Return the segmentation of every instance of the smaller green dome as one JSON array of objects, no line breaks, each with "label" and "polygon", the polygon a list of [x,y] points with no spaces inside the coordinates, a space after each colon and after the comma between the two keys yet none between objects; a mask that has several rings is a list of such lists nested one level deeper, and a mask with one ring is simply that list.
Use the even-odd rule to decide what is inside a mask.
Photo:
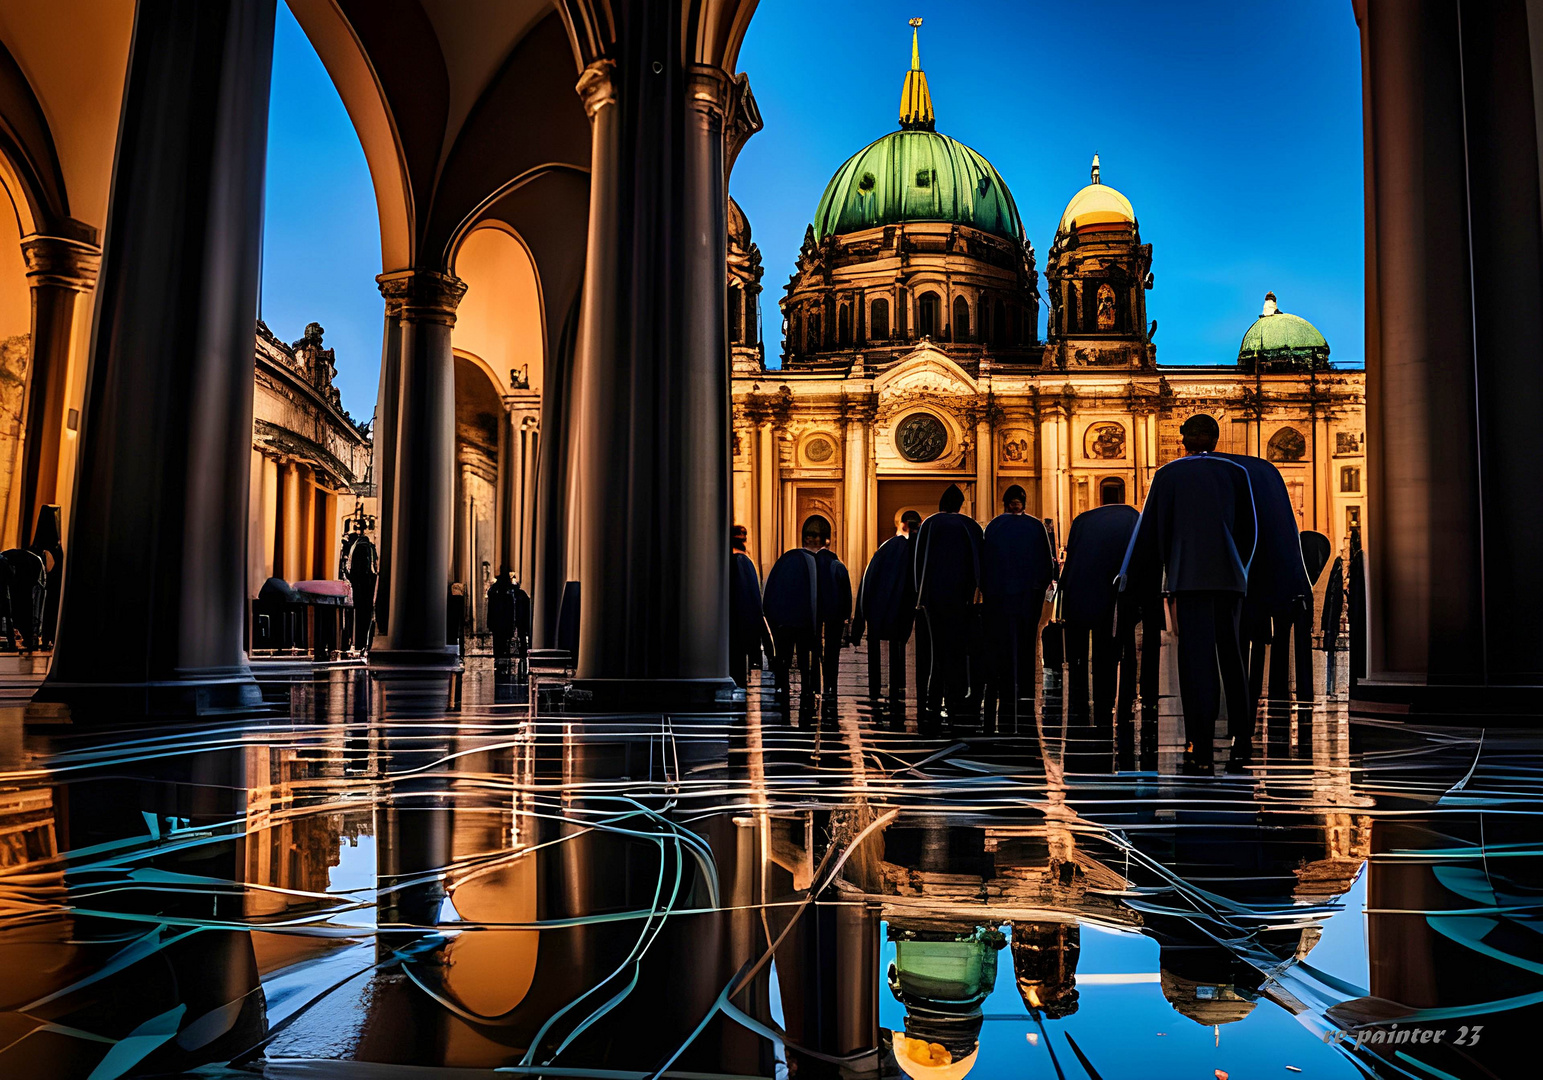
[{"label": "smaller green dome", "polygon": [[945,222],[968,226],[1018,242],[1024,233],[1014,199],[996,169],[976,151],[942,134],[925,130],[902,130],[887,134],[854,155],[835,172],[817,207],[813,227],[818,238],[903,222]]},{"label": "smaller green dome", "polygon": [[1274,292],[1267,294],[1262,313],[1244,334],[1238,353],[1238,361],[1246,365],[1288,363],[1294,366],[1326,367],[1330,348],[1324,336],[1308,320],[1279,310]]}]

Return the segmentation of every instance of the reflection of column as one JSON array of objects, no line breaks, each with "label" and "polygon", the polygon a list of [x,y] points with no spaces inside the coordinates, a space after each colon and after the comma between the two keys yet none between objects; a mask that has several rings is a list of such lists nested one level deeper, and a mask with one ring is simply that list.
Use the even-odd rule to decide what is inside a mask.
[{"label": "reflection of column", "polygon": [[254,378],[253,349],[275,0],[210,0],[194,5],[167,0],[140,0],[122,102],[103,272],[100,281],[70,540],[69,576],[53,667],[36,700],[115,716],[197,712],[258,704],[259,696],[243,653],[243,610]]},{"label": "reflection of column", "polygon": [[721,69],[697,65],[659,77],[655,34],[678,35],[681,27],[646,8],[618,20],[614,58],[586,67],[579,86],[592,122],[590,223],[578,353],[579,578],[583,587],[577,688],[599,699],[615,693],[636,705],[638,692],[710,701],[733,690],[727,675],[727,562],[724,539],[729,529],[729,395],[724,299],[726,284],[726,203],[723,125],[732,85]]},{"label": "reflection of column", "polygon": [[451,275],[423,269],[410,269],[380,276],[382,292],[401,303],[397,364],[398,400],[385,403],[386,410],[395,412],[391,515],[380,520],[381,536],[390,538],[392,564],[389,585],[390,625],[378,631],[371,657],[372,665],[423,664],[454,665],[457,647],[446,644],[446,615],[456,477],[453,359],[450,334],[465,285]]},{"label": "reflection of column", "polygon": [[55,236],[31,236],[21,243],[32,293],[31,353],[18,533],[19,543],[28,544],[39,507],[59,502],[59,484],[64,452],[70,359],[75,343],[74,327],[78,296],[95,287],[101,251],[93,244]]}]

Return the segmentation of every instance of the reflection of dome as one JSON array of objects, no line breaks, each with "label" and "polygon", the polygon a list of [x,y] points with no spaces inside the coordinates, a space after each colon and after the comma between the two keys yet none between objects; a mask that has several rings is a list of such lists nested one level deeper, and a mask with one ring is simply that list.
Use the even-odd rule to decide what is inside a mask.
[{"label": "reflection of dome", "polygon": [[1068,204],[1058,225],[1057,234],[1062,235],[1074,230],[1091,226],[1126,225],[1135,226],[1136,216],[1131,203],[1121,192],[1100,182],[1100,165],[1096,154],[1092,166],[1092,182],[1074,195]]},{"label": "reflection of dome", "polygon": [[1261,315],[1244,334],[1238,353],[1238,361],[1243,364],[1274,363],[1283,361],[1314,366],[1326,365],[1330,349],[1324,337],[1308,320],[1279,310],[1275,293],[1267,293]]},{"label": "reflection of dome", "polygon": [[893,1045],[897,1063],[905,1074],[918,1080],[961,1080],[973,1067],[978,1057],[978,1047],[965,1056],[956,1060],[950,1052],[940,1044],[921,1039],[911,1038],[897,1031],[893,1036]]},{"label": "reflection of dome", "polygon": [[968,226],[1019,242],[1024,235],[1015,202],[997,170],[982,156],[961,143],[936,132],[930,92],[920,64],[915,29],[921,22],[913,19],[913,59],[902,92],[900,123],[903,129],[884,136],[848,159],[831,178],[816,211],[813,227],[818,238],[903,222],[942,222]]},{"label": "reflection of dome", "polygon": [[1256,994],[1245,987],[1227,984],[1203,983],[1163,970],[1160,976],[1162,993],[1177,1012],[1204,1026],[1217,1026],[1242,1020],[1252,1012],[1256,1004]]}]

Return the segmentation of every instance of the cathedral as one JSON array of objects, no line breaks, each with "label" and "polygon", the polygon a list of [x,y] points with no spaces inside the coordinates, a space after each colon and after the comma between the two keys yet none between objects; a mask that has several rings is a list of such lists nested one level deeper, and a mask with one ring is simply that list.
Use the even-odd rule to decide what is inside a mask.
[{"label": "cathedral", "polygon": [[[749,529],[751,553],[763,569],[798,539],[802,520],[818,512],[834,525],[833,549],[858,573],[907,509],[931,513],[949,483],[965,491],[967,511],[985,523],[999,511],[1004,490],[1018,484],[1061,542],[1076,514],[1110,500],[1141,506],[1156,469],[1182,453],[1178,427],[1198,411],[1215,416],[1222,430],[1221,450],[1267,457],[1282,471],[1302,528],[1323,532],[1342,550],[1363,514],[1365,372],[1330,367],[1328,343],[1309,321],[1282,310],[1273,292],[1243,334],[1236,360],[1223,364],[1159,365],[1145,298],[1154,285],[1152,244],[1143,242],[1133,203],[1103,179],[1096,154],[1088,184],[1072,195],[1056,225],[1040,285],[1035,254],[1007,182],[983,155],[938,131],[913,29],[912,62],[902,88],[898,128],[852,155],[834,174],[818,203],[781,305],[785,334],[781,367],[769,367],[755,332],[763,267],[742,209],[729,207],[729,322],[733,367],[733,504],[735,521]],[[1046,341],[1038,340],[1039,305],[1048,308]]]}]

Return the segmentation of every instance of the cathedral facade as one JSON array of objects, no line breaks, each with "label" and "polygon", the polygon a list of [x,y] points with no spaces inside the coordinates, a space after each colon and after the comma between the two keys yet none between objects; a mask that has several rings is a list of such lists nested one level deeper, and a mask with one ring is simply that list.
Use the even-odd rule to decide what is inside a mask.
[{"label": "cathedral facade", "polygon": [[[1145,295],[1154,285],[1152,244],[1143,242],[1133,204],[1103,180],[1096,155],[1088,184],[1074,194],[1057,224],[1040,287],[1035,255],[1006,182],[981,154],[938,132],[913,33],[913,59],[902,92],[900,128],[859,151],[838,169],[820,200],[781,304],[786,336],[780,369],[767,367],[746,299],[760,292],[760,259],[742,211],[731,206],[729,300],[733,363],[733,501],[735,521],[750,530],[750,550],[763,570],[798,539],[803,519],[818,512],[834,525],[833,549],[858,573],[908,509],[931,514],[949,483],[965,491],[967,513],[989,522],[1008,487],[1019,484],[1060,543],[1078,513],[1111,500],[1142,506],[1156,469],[1182,454],[1178,427],[1198,411],[1217,418],[1222,450],[1267,457],[1282,471],[1302,528],[1323,532],[1342,550],[1364,514],[1364,371],[1331,367],[1327,342],[1308,321],[1280,310],[1273,293],[1244,335],[1235,363],[1159,365]],[[1048,308],[1046,340],[1038,340],[1039,305]]]}]

